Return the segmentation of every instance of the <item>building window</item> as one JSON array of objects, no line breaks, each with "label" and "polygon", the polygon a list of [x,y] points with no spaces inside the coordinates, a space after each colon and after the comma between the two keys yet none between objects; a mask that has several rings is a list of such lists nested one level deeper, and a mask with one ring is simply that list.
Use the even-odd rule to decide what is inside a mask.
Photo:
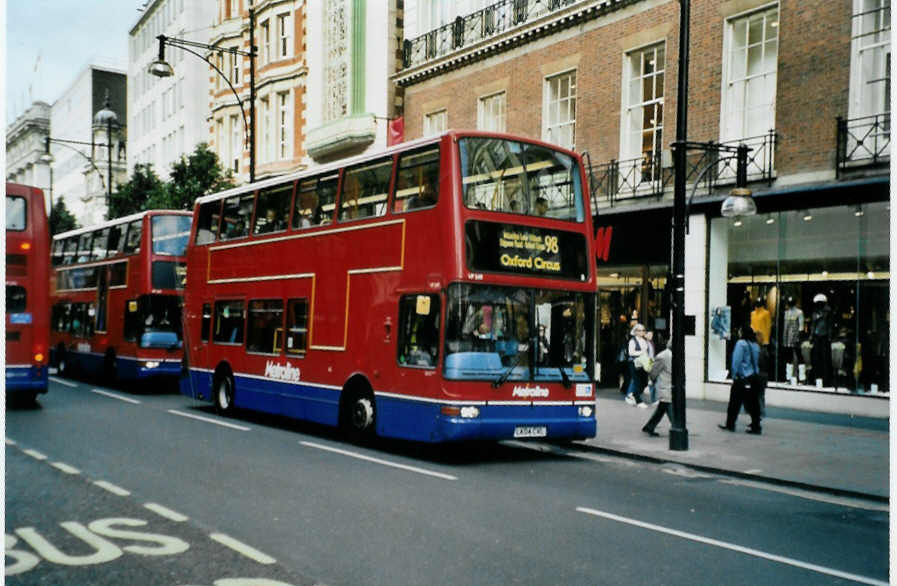
[{"label": "building window", "polygon": [[271,61],[270,42],[271,42],[270,31],[270,24],[267,19],[260,24],[260,37],[262,49],[262,62],[267,63]]},{"label": "building window", "polygon": [[267,97],[261,99],[262,129],[261,160],[264,162],[269,162],[273,159],[272,155],[271,118],[271,112],[270,99]]},{"label": "building window", "polygon": [[543,110],[543,140],[553,143],[566,148],[573,149],[575,144],[575,128],[576,78],[576,70],[545,78]]},{"label": "building window", "polygon": [[724,82],[722,140],[726,141],[754,137],[767,133],[775,127],[775,108],[777,69],[779,13],[777,5],[773,7],[728,21],[726,29],[724,68]]},{"label": "building window", "polygon": [[235,53],[231,53],[232,77],[231,81],[234,86],[239,85],[239,73],[241,56]]},{"label": "building window", "polygon": [[239,116],[234,115],[230,117],[231,138],[230,145],[230,158],[232,162],[232,169],[234,173],[239,173],[239,163],[241,148],[241,122]]},{"label": "building window", "polygon": [[289,92],[281,92],[277,94],[278,137],[277,135],[277,155],[280,160],[284,160],[289,158],[290,150],[290,115]]},{"label": "building window", "polygon": [[278,57],[282,59],[289,56],[290,42],[290,34],[289,27],[290,21],[288,12],[277,16],[278,50]]},{"label": "building window", "polygon": [[501,92],[478,99],[478,115],[477,128],[486,131],[505,132],[506,128],[506,92]]},{"label": "building window", "polygon": [[854,9],[852,31],[852,72],[850,116],[852,118],[884,113],[890,111],[890,93],[891,27],[890,0],[854,0]]},{"label": "building window", "polygon": [[630,160],[642,157],[642,164],[636,167],[641,176],[641,181],[650,181],[658,178],[660,170],[659,156],[663,148],[662,136],[663,122],[665,64],[665,50],[663,42],[627,53],[625,60],[623,89],[624,93],[624,104],[622,126],[624,130],[620,160]]},{"label": "building window", "polygon": [[429,113],[424,116],[424,136],[432,136],[440,134],[447,130],[447,110],[443,109],[435,112]]}]

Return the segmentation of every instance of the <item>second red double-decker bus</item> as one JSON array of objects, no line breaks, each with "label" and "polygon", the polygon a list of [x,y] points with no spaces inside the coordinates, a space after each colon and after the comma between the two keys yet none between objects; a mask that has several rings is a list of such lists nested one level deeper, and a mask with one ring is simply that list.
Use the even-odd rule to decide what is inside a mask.
[{"label": "second red double-decker bus", "polygon": [[581,159],[573,152],[536,141],[480,132],[452,132],[316,169],[197,199],[188,263],[185,314],[189,375],[181,380],[182,393],[214,402],[221,411],[238,406],[345,427],[354,435],[375,434],[429,442],[526,437],[583,438],[595,435],[594,366],[595,275],[591,263],[592,226]]},{"label": "second red double-decker bus", "polygon": [[47,310],[49,303],[49,232],[43,192],[38,188],[10,183],[6,183],[6,303],[5,307],[6,355],[5,387],[8,394],[20,394],[33,399],[37,394],[48,392],[48,351],[49,323]]},{"label": "second red double-decker bus", "polygon": [[175,211],[148,211],[106,222],[96,226],[65,232],[54,237],[52,248],[53,278],[52,283],[51,337],[52,359],[62,373],[74,370],[94,375],[102,375],[107,381],[140,379],[160,375],[178,376],[182,356],[181,317],[182,293],[186,260],[184,256],[191,225],[191,213]]}]

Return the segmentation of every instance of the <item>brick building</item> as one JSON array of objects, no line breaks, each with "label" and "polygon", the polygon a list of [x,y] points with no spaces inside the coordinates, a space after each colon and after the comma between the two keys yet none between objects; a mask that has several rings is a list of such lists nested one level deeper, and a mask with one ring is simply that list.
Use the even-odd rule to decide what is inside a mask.
[{"label": "brick building", "polygon": [[[687,139],[704,145],[690,151],[686,168],[689,211],[686,245],[686,313],[695,316],[695,334],[686,339],[687,396],[724,399],[729,389],[727,361],[739,326],[768,310],[770,326],[760,328],[772,361],[767,400],[770,404],[876,415],[887,413],[889,297],[890,0],[819,0],[692,0]],[[600,359],[605,386],[616,385],[615,357],[634,314],[651,329],[668,334],[673,175],[671,145],[676,135],[680,3],[675,0],[504,0],[493,3],[471,0],[452,5],[432,0],[409,0],[404,7],[403,64],[393,79],[404,96],[405,139],[411,139],[453,128],[482,128],[541,138],[588,154],[599,247]],[[735,182],[734,146],[748,145],[748,179],[759,214],[741,218],[721,218],[720,205]]]},{"label": "brick building", "polygon": [[[218,10],[210,36],[210,45],[249,52],[251,35],[258,52],[254,64],[248,56],[225,52],[209,56],[227,79],[210,68],[209,73],[211,116],[209,130],[209,143],[218,155],[224,167],[232,170],[238,182],[246,182],[249,177],[250,152],[247,136],[250,123],[250,82],[253,77],[251,67],[255,66],[255,147],[256,179],[292,172],[303,168],[305,155],[303,117],[307,74],[305,36],[305,17],[306,3],[299,0],[267,0],[251,2],[247,0],[217,0]],[[238,94],[245,107],[245,120],[233,92]]]}]

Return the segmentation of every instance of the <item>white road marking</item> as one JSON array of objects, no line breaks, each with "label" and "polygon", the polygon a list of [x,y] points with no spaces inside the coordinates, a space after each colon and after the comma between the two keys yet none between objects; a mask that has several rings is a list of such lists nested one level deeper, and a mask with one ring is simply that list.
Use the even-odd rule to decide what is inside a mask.
[{"label": "white road marking", "polygon": [[50,380],[61,385],[70,387],[75,388],[78,386],[76,383],[72,383],[68,381],[63,380],[56,377],[48,377],[49,379]]},{"label": "white road marking", "polygon": [[26,449],[22,451],[28,455],[35,459],[40,460],[46,460],[47,456],[42,453],[32,449]]},{"label": "white road marking", "polygon": [[9,438],[5,438],[5,441],[6,445],[14,446],[16,443],[15,441]]},{"label": "white road marking", "polygon": [[737,545],[649,523],[643,522],[638,520],[584,507],[577,507],[577,511],[587,514],[631,525],[722,548],[768,560],[844,579],[867,584],[886,586],[887,582],[822,566]]},{"label": "white road marking", "polygon": [[101,480],[93,482],[95,485],[108,491],[116,495],[121,496],[129,496],[131,493],[127,490],[109,482]]},{"label": "white road marking", "polygon": [[249,427],[233,424],[215,419],[175,410],[168,410],[169,413],[183,417],[199,420],[205,422],[214,424],[225,427],[243,431],[250,431]]},{"label": "white road marking", "polygon": [[744,471],[745,474],[750,474],[755,475],[760,473],[764,471],[761,469],[749,469]]},{"label": "white road marking", "polygon": [[105,396],[123,401],[134,404],[141,404],[141,401],[127,397],[122,396],[117,394],[97,389],[91,389],[91,392]]},{"label": "white road marking", "polygon": [[890,506],[886,503],[882,503],[856,498],[831,495],[811,491],[768,484],[762,482],[749,480],[727,478],[718,480],[720,483],[743,486],[769,491],[840,506],[870,510],[888,512]]},{"label": "white road marking", "polygon": [[167,519],[177,522],[182,522],[187,520],[189,518],[177,512],[155,503],[145,503],[144,507]]},{"label": "white road marking", "polygon": [[276,563],[275,559],[237,540],[224,534],[218,533],[214,533],[209,535],[211,539],[259,563],[268,565]]},{"label": "white road marking", "polygon": [[54,462],[50,465],[65,473],[74,475],[75,474],[80,474],[80,470],[69,465],[61,462]]},{"label": "white road marking", "polygon": [[425,469],[384,460],[344,450],[310,442],[300,441],[299,443],[308,447],[324,450],[354,458],[376,463],[387,466],[401,469],[421,474],[449,480],[457,480],[457,477],[450,475]]}]

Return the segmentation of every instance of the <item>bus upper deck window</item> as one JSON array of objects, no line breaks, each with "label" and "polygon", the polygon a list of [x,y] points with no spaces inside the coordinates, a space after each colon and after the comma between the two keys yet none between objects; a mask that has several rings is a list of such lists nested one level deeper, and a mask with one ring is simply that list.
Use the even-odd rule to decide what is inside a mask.
[{"label": "bus upper deck window", "polygon": [[423,151],[414,152],[402,155],[399,160],[393,211],[397,212],[434,206],[438,202],[439,190],[439,148],[429,148]]},{"label": "bus upper deck window", "polygon": [[292,182],[261,191],[258,197],[252,234],[260,234],[284,231],[288,225],[293,186]]},{"label": "bus upper deck window", "polygon": [[392,158],[359,165],[349,169],[345,172],[340,200],[340,221],[385,215],[387,197],[392,171]]},{"label": "bus upper deck window", "polygon": [[200,207],[197,222],[196,239],[195,243],[198,245],[207,244],[215,241],[219,230],[220,211],[222,202],[219,200],[203,203]]},{"label": "bus upper deck window", "polygon": [[140,249],[140,245],[142,234],[142,220],[135,220],[129,224],[125,244],[123,248],[123,253],[127,254],[138,253]]},{"label": "bus upper deck window", "polygon": [[228,198],[223,201],[222,220],[220,238],[224,240],[240,238],[247,236],[249,232],[249,223],[253,207],[254,193],[247,193]]}]

